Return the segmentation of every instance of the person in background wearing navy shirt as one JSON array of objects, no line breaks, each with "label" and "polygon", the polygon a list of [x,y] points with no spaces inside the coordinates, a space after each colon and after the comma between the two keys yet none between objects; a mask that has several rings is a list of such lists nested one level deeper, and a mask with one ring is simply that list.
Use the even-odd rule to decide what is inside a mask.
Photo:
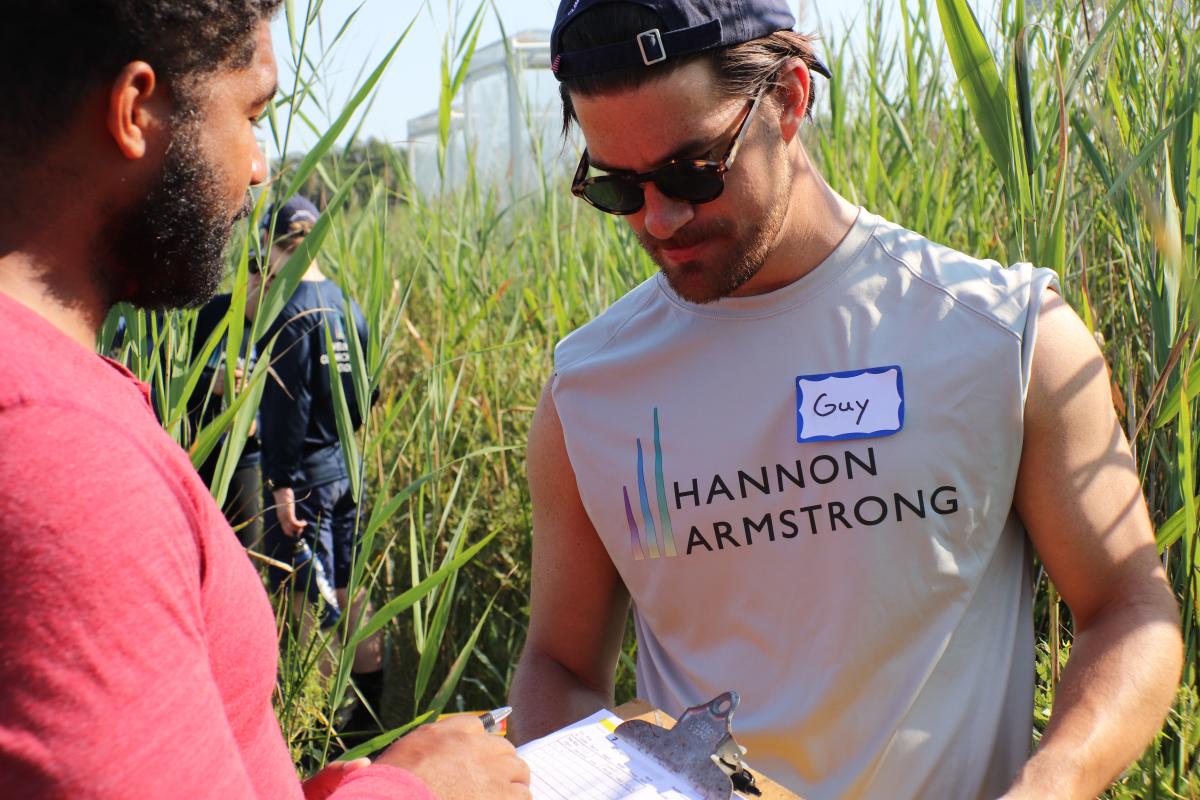
[{"label": "person in background wearing navy shirt", "polygon": [[[357,304],[323,273],[316,259],[307,268],[296,290],[261,341],[260,350],[273,340],[272,375],[267,381],[260,409],[266,502],[264,551],[268,557],[286,563],[292,562],[297,540],[303,538],[336,591],[338,609],[348,608],[347,588],[358,542],[357,510],[337,429],[325,333],[330,335],[343,386],[349,398],[354,396],[348,336],[355,335],[364,349],[368,338],[367,324]],[[263,213],[262,244],[269,249],[266,280],[252,269],[247,304],[253,315],[275,272],[284,265],[316,223],[319,213],[314,203],[299,195]],[[367,705],[359,704],[342,727],[347,733],[359,733],[377,728],[368,708],[378,709],[382,694],[382,640],[378,633],[357,645],[351,677]],[[271,566],[269,574],[272,591],[278,591],[290,576],[284,570]],[[326,608],[321,626],[332,627],[338,618]],[[365,619],[361,602],[356,599],[352,618]],[[308,588],[297,583],[292,588],[298,593]]]},{"label": "person in background wearing navy shirt", "polygon": [[[257,419],[251,429],[230,481],[223,511],[243,547],[252,548],[262,539],[262,507],[261,451]],[[188,415],[193,437],[224,411],[223,397],[226,385],[225,371],[228,360],[226,349],[227,337],[223,337],[207,361],[200,381],[189,402]],[[193,337],[193,354],[200,353],[215,329],[229,312],[232,295],[225,293],[216,296],[199,310]],[[242,342],[242,350],[234,362],[234,380],[239,381],[253,370],[258,350],[247,336]],[[207,486],[212,486],[221,449],[219,445],[197,471]]]}]

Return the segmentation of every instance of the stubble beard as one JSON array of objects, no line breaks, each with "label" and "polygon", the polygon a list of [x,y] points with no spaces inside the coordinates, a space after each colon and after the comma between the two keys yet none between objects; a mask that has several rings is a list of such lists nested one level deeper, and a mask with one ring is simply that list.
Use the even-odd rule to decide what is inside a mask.
[{"label": "stubble beard", "polygon": [[224,252],[235,222],[249,214],[252,207],[248,193],[241,208],[232,214],[221,192],[220,167],[205,157],[199,144],[199,122],[193,114],[182,112],[171,122],[175,132],[157,182],[145,196],[121,213],[111,226],[100,251],[106,253],[100,279],[109,291],[110,302],[129,302],[138,307],[157,309],[198,307],[212,297],[219,287],[225,271]]},{"label": "stubble beard", "polygon": [[[729,296],[757,275],[774,249],[785,220],[788,206],[788,192],[782,191],[769,204],[760,218],[743,234],[733,234],[729,257],[718,252],[710,254],[705,261],[698,260],[677,266],[669,265],[658,254],[661,243],[651,241],[638,231],[639,242],[659,267],[671,288],[681,298],[694,304],[708,304]],[[731,235],[730,225],[718,225],[698,236],[692,235],[689,240],[695,242],[722,235]],[[791,181],[784,181],[783,186],[789,185]]]}]

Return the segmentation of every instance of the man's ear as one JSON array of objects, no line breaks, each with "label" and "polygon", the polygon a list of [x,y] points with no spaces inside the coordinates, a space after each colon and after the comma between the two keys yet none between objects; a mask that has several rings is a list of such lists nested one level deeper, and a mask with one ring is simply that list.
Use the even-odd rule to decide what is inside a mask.
[{"label": "man's ear", "polygon": [[802,58],[794,58],[789,61],[780,73],[777,91],[782,104],[780,123],[781,132],[786,143],[790,143],[796,136],[807,115],[811,86],[811,74]]},{"label": "man's ear", "polygon": [[110,134],[119,151],[126,159],[135,160],[143,158],[151,147],[151,142],[159,133],[168,129],[172,105],[153,68],[144,61],[134,61],[125,66],[114,81],[109,94],[106,123]]}]

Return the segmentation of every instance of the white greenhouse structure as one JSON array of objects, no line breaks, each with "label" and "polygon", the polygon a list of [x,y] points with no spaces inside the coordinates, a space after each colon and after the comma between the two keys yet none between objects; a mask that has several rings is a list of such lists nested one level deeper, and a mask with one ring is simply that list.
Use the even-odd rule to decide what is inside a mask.
[{"label": "white greenhouse structure", "polygon": [[480,186],[500,188],[508,199],[540,191],[544,174],[555,180],[566,180],[573,170],[577,149],[574,143],[564,149],[561,133],[561,109],[557,82],[549,68],[549,30],[525,31],[476,50],[452,115],[444,178],[439,173],[437,160],[438,116],[437,110],[408,121],[408,157],[410,170],[419,190],[428,197],[465,186],[472,163]]}]

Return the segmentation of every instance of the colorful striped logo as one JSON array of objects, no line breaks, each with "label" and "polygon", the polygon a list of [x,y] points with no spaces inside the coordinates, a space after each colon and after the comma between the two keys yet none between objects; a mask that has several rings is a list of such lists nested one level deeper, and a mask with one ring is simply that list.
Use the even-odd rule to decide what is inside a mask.
[{"label": "colorful striped logo", "polygon": [[[624,501],[631,539],[631,545],[635,560],[656,559],[676,556],[677,552],[665,489],[659,415],[659,411],[655,407],[653,440],[655,455],[654,477],[659,516],[657,522],[650,504],[645,473],[645,462],[642,441],[639,437],[636,442],[637,488],[643,527],[639,528],[637,516],[631,503],[628,485],[623,487]],[[643,528],[646,534],[644,542],[642,535]]]}]

